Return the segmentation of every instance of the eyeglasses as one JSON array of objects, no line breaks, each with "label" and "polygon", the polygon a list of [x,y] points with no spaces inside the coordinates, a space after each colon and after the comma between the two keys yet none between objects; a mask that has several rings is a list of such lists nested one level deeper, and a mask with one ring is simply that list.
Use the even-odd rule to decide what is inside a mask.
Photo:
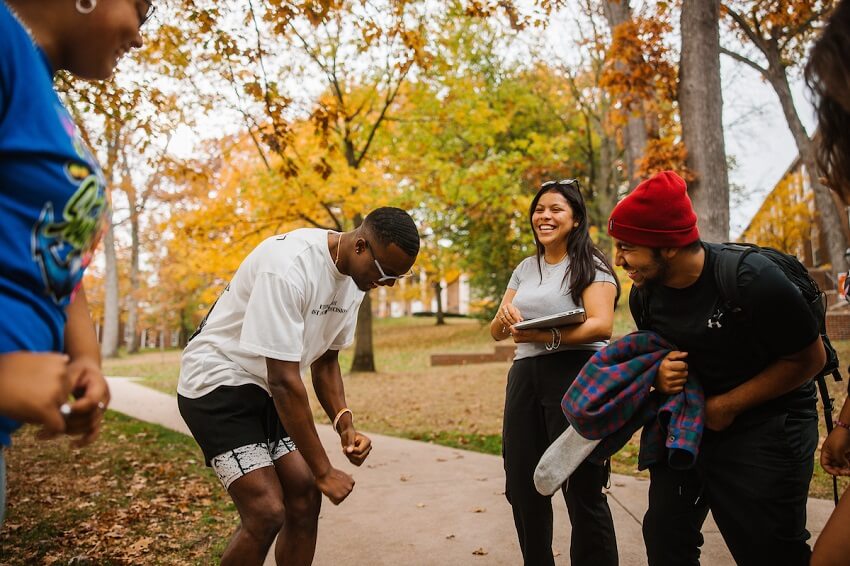
[{"label": "eyeglasses", "polygon": [[139,28],[141,28],[152,16],[156,10],[153,0],[143,0],[147,7],[144,12],[139,14]]},{"label": "eyeglasses", "polygon": [[397,276],[387,275],[380,264],[375,256],[370,243],[366,241],[367,248],[368,248],[375,264],[381,276],[381,277],[376,281],[380,283],[390,281],[396,281],[410,277],[414,274],[412,270],[407,273]]}]

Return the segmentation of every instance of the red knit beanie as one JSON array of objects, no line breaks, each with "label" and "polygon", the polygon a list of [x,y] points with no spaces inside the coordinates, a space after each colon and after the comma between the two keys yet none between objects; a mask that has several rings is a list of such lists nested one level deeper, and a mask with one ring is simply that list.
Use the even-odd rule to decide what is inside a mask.
[{"label": "red knit beanie", "polygon": [[614,238],[630,244],[656,248],[683,247],[699,239],[699,233],[697,227],[697,218],[692,206],[684,179],[672,171],[664,171],[657,174],[639,184],[636,188],[616,205],[609,218],[608,233]]}]

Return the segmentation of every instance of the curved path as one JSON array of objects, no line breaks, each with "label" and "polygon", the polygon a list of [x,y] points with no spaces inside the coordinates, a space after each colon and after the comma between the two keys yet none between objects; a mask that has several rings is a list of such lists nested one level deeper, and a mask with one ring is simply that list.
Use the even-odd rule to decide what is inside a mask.
[{"label": "curved path", "polygon": [[[513,565],[521,563],[510,508],[505,499],[502,463],[499,457],[379,435],[371,435],[375,448],[362,469],[350,465],[337,447],[338,438],[328,425],[318,425],[319,434],[335,465],[353,474],[358,484],[349,498],[337,507],[324,500],[315,565],[396,566],[400,564],[419,565]],[[621,566],[646,565],[640,523],[646,508],[647,480],[614,474],[608,499],[614,516]],[[109,378],[112,395],[111,409],[188,434],[188,430],[179,415],[175,397],[149,389],[126,378]],[[704,527],[703,563],[714,566],[734,564],[711,518]],[[563,501],[555,499],[555,549],[557,565],[569,564],[569,526]],[[811,499],[809,503],[809,528],[816,536],[832,509],[831,501]]]}]

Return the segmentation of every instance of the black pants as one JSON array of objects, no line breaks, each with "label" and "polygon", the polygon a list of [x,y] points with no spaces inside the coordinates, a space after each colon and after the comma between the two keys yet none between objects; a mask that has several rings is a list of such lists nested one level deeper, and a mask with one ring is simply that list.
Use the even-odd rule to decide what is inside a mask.
[{"label": "black pants", "polygon": [[703,538],[700,531],[709,509],[736,563],[743,566],[782,565],[808,565],[811,552],[807,542],[810,533],[806,530],[806,502],[814,465],[813,456],[818,442],[817,415],[814,409],[769,415],[744,415],[723,432],[705,431],[696,470],[676,471],[662,464],[650,468],[649,508],[644,518],[643,531],[650,566],[698,565]]},{"label": "black pants", "polygon": [[[540,495],[533,486],[533,472],[544,451],[567,428],[568,423],[560,408],[562,397],[593,351],[567,351],[515,361],[508,375],[503,431],[503,452],[506,477],[506,496],[513,509],[514,519],[525,564],[537,566],[555,565],[552,551],[553,521],[551,498]],[[619,564],[612,515],[602,488],[608,479],[606,467],[583,462],[572,475],[564,494],[572,526],[570,557],[573,565],[607,566]]]}]

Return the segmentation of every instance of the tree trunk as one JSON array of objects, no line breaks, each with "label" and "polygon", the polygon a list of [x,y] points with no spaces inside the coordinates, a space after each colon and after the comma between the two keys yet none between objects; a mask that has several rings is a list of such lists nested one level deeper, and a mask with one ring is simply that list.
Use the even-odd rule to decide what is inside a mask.
[{"label": "tree trunk", "polygon": [[842,229],[840,216],[829,189],[819,181],[819,168],[817,164],[813,141],[809,137],[800,119],[794,103],[786,72],[777,53],[769,53],[768,58],[770,75],[768,80],[778,96],[787,122],[793,137],[814,193],[815,203],[827,249],[828,258],[833,276],[833,281],[837,281],[838,272],[843,271],[844,261],[844,252],[848,245]]},{"label": "tree trunk", "polygon": [[120,311],[119,306],[119,287],[117,261],[115,250],[114,231],[111,215],[107,219],[107,227],[104,237],[105,276],[104,321],[101,344],[101,354],[103,358],[113,358],[118,356]]},{"label": "tree trunk", "polygon": [[439,281],[435,281],[431,284],[435,292],[437,309],[436,314],[436,325],[445,325],[445,318],[443,310],[442,300],[441,293],[442,289],[441,285]]},{"label": "tree trunk", "polygon": [[[642,105],[640,108],[632,108],[625,127],[622,131],[626,165],[627,181],[629,189],[633,189],[641,180],[639,175],[640,163],[644,155],[647,142],[647,125]],[[631,21],[632,17],[630,6],[630,0],[607,0],[604,5],[606,18],[613,34],[614,28],[621,24]],[[617,63],[619,70],[627,71],[622,63]]]},{"label": "tree trunk", "polygon": [[[139,351],[138,317],[139,273],[139,219],[137,210],[131,210],[131,252],[130,277],[130,288],[127,306],[127,327],[125,331],[125,344],[128,353],[135,353]],[[131,208],[135,208],[135,192],[128,192]]]},{"label": "tree trunk", "polygon": [[[600,172],[597,177],[594,189],[594,198],[589,205],[596,209],[597,220],[600,227],[606,225],[611,212],[617,203],[619,195],[617,177],[615,173],[618,153],[615,140],[606,134],[601,121],[594,121],[594,127],[600,141],[598,155]],[[600,118],[605,121],[608,112]],[[630,188],[635,187],[629,179]]]},{"label": "tree trunk", "polygon": [[683,0],[680,25],[682,31],[678,97],[684,145],[688,150],[686,165],[696,175],[696,179],[689,182],[689,193],[699,220],[700,235],[705,241],[718,242],[728,241],[729,235],[729,187],[722,119],[722,96],[720,68],[719,16],[720,0]]},{"label": "tree trunk", "polygon": [[372,322],[371,295],[367,292],[361,304],[358,314],[355,332],[355,349],[351,367],[351,372],[376,372],[374,360]]},{"label": "tree trunk", "polygon": [[193,323],[192,313],[191,309],[184,307],[180,312],[180,335],[179,346],[182,351],[188,344],[189,338],[194,332],[196,327]]},{"label": "tree trunk", "polygon": [[[367,292],[359,310],[355,332],[355,351],[351,369],[352,372],[375,372],[372,323],[371,294]],[[362,214],[357,213],[353,219],[355,227],[359,227],[362,224],[363,218]]]}]

